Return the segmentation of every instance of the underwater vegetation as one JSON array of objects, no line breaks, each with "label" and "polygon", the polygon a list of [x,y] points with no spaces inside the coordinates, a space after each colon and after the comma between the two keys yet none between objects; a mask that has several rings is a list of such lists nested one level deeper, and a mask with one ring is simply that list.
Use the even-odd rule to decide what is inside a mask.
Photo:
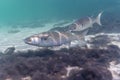
[{"label": "underwater vegetation", "polygon": [[120,49],[116,46],[112,45],[107,47],[109,48],[107,49],[80,49],[79,47],[67,49],[64,48],[60,50],[55,51],[47,49],[42,49],[34,51],[33,50],[29,50],[26,52],[20,52],[22,51],[15,52],[11,54],[1,54],[0,57],[0,80],[5,80],[9,79],[14,80],[112,80],[113,78],[111,73],[109,69],[108,69],[110,65],[108,64],[113,61],[115,61],[117,64],[119,61],[120,53]]}]

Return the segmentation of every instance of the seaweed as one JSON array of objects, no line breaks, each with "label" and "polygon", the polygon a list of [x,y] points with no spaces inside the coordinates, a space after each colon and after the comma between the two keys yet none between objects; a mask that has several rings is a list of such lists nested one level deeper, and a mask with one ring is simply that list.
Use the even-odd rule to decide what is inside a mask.
[{"label": "seaweed", "polygon": [[112,61],[119,61],[120,54],[120,51],[118,47],[110,45],[107,50],[103,49],[82,49],[78,47],[74,48],[67,49],[63,49],[56,51],[48,50],[48,49],[32,51],[33,50],[26,51],[28,52],[23,52],[19,51],[13,54],[5,54],[0,56],[0,80],[4,80],[4,79],[8,78],[8,76],[14,80],[18,80],[27,76],[30,76],[32,80],[63,80],[63,79],[61,76],[66,75],[67,72],[66,67],[70,66],[72,67],[77,66],[83,69],[78,72],[71,71],[71,75],[68,77],[64,78],[64,79],[65,80],[112,80],[112,76],[110,72],[107,68],[109,67],[109,63]]}]

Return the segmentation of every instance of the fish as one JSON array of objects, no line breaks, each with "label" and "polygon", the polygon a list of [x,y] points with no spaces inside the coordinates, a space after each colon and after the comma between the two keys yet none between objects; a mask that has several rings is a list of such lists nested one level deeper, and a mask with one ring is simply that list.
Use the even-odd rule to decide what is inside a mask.
[{"label": "fish", "polygon": [[102,26],[101,21],[101,16],[103,12],[100,12],[96,18],[92,17],[87,17],[81,18],[73,22],[73,23],[64,27],[68,29],[66,30],[70,32],[75,31],[82,31],[89,28],[93,27],[93,24],[97,23],[99,26]]},{"label": "fish", "polygon": [[47,47],[60,46],[64,44],[69,44],[73,41],[76,40],[80,41],[84,41],[84,35],[83,34],[79,35],[75,35],[75,34],[69,32],[65,32],[53,31],[47,31],[49,32],[44,32],[32,35],[24,39],[24,42],[27,44],[40,47]]}]

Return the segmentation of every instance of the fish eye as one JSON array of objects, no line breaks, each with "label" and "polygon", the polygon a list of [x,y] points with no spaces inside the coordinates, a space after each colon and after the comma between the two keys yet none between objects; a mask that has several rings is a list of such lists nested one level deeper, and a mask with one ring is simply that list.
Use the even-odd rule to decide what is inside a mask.
[{"label": "fish eye", "polygon": [[69,29],[72,30],[76,29],[76,27],[74,26],[70,26]]},{"label": "fish eye", "polygon": [[41,37],[41,40],[47,40],[49,38],[47,37]]},{"label": "fish eye", "polygon": [[76,27],[73,27],[73,29],[76,29]]},{"label": "fish eye", "polygon": [[32,41],[32,39],[30,38],[26,38],[25,40],[24,38],[25,43],[31,43]]},{"label": "fish eye", "polygon": [[33,40],[29,39],[28,38],[28,42],[31,42]]},{"label": "fish eye", "polygon": [[85,24],[82,24],[82,28],[84,25]]}]

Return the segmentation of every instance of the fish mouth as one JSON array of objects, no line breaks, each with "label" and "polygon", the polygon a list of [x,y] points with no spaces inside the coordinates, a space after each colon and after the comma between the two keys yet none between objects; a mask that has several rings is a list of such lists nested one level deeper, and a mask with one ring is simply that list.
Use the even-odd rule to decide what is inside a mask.
[{"label": "fish mouth", "polygon": [[31,42],[30,38],[26,38],[22,40],[27,44],[30,44]]}]

